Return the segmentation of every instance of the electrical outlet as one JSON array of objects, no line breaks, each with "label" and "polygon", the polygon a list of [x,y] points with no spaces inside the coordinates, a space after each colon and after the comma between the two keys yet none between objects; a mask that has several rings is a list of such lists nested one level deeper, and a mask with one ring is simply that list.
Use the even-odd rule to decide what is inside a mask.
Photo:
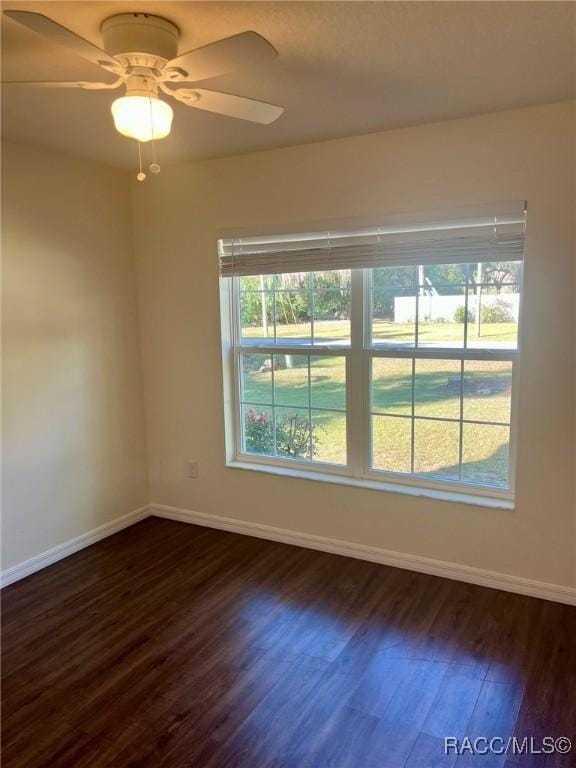
[{"label": "electrical outlet", "polygon": [[198,474],[198,462],[194,460],[189,460],[188,463],[187,473],[189,478],[197,478]]}]

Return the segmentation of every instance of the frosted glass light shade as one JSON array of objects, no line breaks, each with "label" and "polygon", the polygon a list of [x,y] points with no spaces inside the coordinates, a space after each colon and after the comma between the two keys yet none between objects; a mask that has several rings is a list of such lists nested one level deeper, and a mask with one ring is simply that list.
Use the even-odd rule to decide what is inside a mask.
[{"label": "frosted glass light shade", "polygon": [[144,142],[165,138],[170,132],[173,115],[173,111],[169,104],[155,97],[141,96],[125,96],[115,100],[111,105],[111,109],[116,129],[123,135]]}]

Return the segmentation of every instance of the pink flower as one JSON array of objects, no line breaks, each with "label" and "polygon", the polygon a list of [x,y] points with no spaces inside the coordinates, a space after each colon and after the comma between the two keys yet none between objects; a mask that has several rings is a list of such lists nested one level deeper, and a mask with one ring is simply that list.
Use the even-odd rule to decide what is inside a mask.
[{"label": "pink flower", "polygon": [[256,424],[265,425],[269,422],[270,417],[267,412],[263,412],[259,413],[254,408],[250,408],[246,413],[246,418],[248,422]]}]

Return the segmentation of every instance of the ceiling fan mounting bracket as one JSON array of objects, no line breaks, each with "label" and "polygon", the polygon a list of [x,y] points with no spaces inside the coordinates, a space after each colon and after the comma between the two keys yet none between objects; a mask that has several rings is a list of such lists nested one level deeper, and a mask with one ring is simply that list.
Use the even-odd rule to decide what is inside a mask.
[{"label": "ceiling fan mounting bracket", "polygon": [[142,13],[126,13],[115,15],[104,20],[101,29],[105,50],[115,57],[125,67],[145,67],[150,69],[161,70],[166,62],[176,57],[178,48],[179,28],[171,22],[158,16]]}]

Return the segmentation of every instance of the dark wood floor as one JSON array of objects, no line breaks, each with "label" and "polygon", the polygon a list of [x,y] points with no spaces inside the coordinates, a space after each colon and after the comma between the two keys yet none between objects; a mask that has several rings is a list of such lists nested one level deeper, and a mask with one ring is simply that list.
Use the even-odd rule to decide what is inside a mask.
[{"label": "dark wood floor", "polygon": [[576,609],[556,604],[331,555],[160,519],[151,518],[3,590],[3,768],[137,766],[224,768],[407,768],[518,766],[576,766],[576,751],[567,756],[443,756],[443,737],[570,736],[576,745]]}]

